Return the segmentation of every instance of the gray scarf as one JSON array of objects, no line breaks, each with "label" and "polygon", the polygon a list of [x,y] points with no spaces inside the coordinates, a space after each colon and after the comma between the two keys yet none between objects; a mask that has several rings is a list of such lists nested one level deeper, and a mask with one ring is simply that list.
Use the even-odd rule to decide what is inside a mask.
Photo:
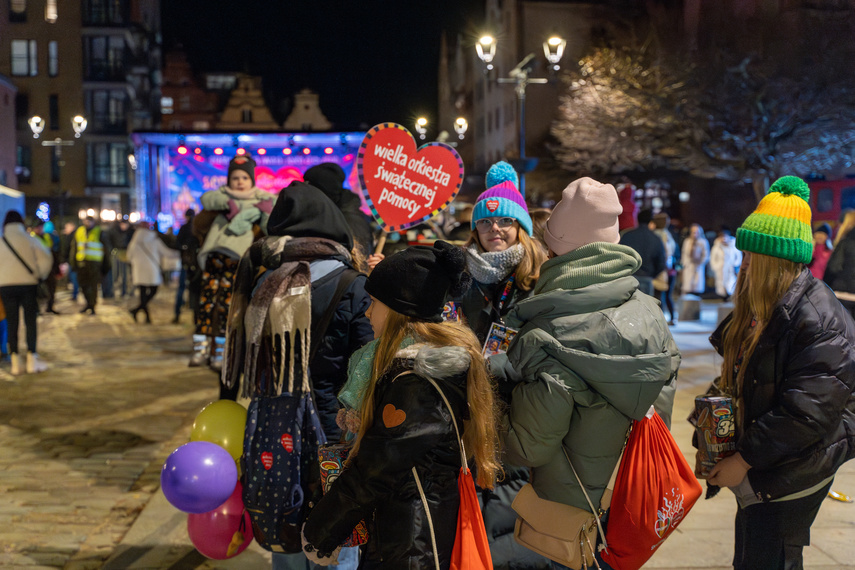
[{"label": "gray scarf", "polygon": [[480,252],[477,245],[473,243],[466,250],[467,270],[477,282],[484,284],[493,284],[501,282],[513,272],[525,255],[525,251],[519,243],[503,251],[495,252]]}]

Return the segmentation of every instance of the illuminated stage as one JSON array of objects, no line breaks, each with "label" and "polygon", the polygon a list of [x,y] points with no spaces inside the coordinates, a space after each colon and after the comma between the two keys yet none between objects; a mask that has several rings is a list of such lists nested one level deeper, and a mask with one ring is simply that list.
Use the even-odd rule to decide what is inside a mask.
[{"label": "illuminated stage", "polygon": [[184,213],[187,208],[201,209],[200,194],[225,185],[228,162],[242,151],[250,154],[256,162],[256,186],[275,195],[294,180],[302,180],[303,174],[308,168],[323,162],[337,162],[348,175],[345,186],[358,191],[359,185],[356,164],[357,153],[365,132],[305,133],[196,133],[136,132],[130,136],[135,146],[136,205],[140,214],[148,219],[157,221],[162,230],[171,227],[178,227],[184,220]]}]

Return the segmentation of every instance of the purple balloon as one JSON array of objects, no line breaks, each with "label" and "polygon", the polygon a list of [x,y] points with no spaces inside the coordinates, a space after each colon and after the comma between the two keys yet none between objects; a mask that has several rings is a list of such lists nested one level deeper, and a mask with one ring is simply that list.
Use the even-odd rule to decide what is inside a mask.
[{"label": "purple balloon", "polygon": [[203,441],[195,441],[180,446],[169,456],[164,464],[161,475],[161,487],[166,498],[175,508],[188,513],[204,513],[216,509],[226,501],[234,490],[237,482],[237,468],[234,460],[225,449],[214,443]]}]

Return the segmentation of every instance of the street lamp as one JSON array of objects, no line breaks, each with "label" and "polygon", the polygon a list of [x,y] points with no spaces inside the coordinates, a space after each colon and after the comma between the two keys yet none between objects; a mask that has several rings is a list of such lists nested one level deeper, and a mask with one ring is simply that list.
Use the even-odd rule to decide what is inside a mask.
[{"label": "street lamp", "polygon": [[[66,140],[59,137],[52,140],[45,140],[41,141],[41,145],[47,147],[53,147],[54,156],[58,169],[58,176],[57,174],[59,188],[57,194],[60,199],[60,218],[64,217],[64,205],[65,201],[62,188],[61,177],[62,168],[64,165],[62,158],[62,146],[74,146],[74,140]],[[88,122],[82,115],[76,115],[71,120],[75,138],[79,138],[86,129]],[[27,120],[35,138],[39,138],[45,127],[45,122],[40,116],[34,116]]]},{"label": "street lamp", "polygon": [[455,132],[458,134],[460,140],[463,140],[465,134],[468,129],[468,121],[463,117],[459,117],[455,120],[454,127]]},{"label": "street lamp", "polygon": [[[514,85],[518,101],[519,115],[519,157],[518,162],[515,166],[519,173],[519,189],[522,195],[525,196],[525,173],[533,169],[537,162],[535,158],[528,159],[525,155],[525,113],[526,91],[527,86],[531,84],[547,84],[549,79],[529,77],[532,67],[532,60],[536,57],[532,52],[524,58],[508,73],[509,77],[496,79],[500,83]],[[563,56],[567,42],[558,36],[553,36],[543,42],[544,53],[554,72],[560,68],[559,63]],[[487,72],[492,69],[492,61],[496,52],[496,40],[490,36],[483,36],[476,46],[478,57],[485,63]]]},{"label": "street lamp", "polygon": [[418,117],[415,123],[415,129],[419,136],[421,140],[425,140],[426,136],[428,120],[424,117]]}]

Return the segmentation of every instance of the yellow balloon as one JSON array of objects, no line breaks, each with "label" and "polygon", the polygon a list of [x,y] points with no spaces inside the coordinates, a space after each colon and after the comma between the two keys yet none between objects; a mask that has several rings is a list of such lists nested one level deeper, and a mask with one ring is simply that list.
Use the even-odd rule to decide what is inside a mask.
[{"label": "yellow balloon", "polygon": [[190,439],[192,441],[206,441],[222,446],[236,461],[242,456],[244,432],[246,423],[247,411],[242,405],[230,400],[218,400],[206,406],[196,417],[193,424]]}]

